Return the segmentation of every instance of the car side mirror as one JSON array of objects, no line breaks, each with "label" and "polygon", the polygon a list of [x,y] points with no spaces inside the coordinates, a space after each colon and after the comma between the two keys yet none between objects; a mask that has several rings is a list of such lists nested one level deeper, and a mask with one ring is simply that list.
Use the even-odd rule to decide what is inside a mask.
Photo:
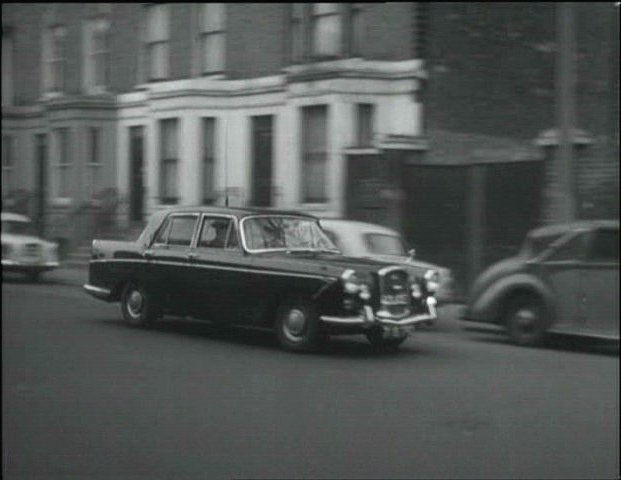
[{"label": "car side mirror", "polygon": [[416,254],[416,250],[415,249],[411,249],[408,251],[409,259],[413,260],[414,259]]}]

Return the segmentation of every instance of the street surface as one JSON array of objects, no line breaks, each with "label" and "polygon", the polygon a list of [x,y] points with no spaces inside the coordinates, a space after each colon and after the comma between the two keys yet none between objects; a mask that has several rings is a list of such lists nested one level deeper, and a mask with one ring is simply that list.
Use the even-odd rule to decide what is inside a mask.
[{"label": "street surface", "polygon": [[371,478],[619,478],[619,344],[556,337],[544,350],[514,347],[491,328],[457,321],[458,306],[444,308],[439,326],[418,332],[396,353],[374,353],[363,336],[336,337],[320,354],[298,355],[281,351],[270,333],[240,329],[219,330],[209,324],[168,319],[149,330],[132,329],[122,322],[119,306],[91,299],[78,286],[86,280],[83,270],[50,272],[40,284],[28,284],[19,277],[4,276],[2,290],[3,479],[88,479]]}]

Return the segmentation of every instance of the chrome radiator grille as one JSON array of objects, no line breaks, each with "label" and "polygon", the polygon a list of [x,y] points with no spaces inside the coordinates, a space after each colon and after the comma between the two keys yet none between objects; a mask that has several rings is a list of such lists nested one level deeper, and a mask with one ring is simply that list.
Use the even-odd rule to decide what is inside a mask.
[{"label": "chrome radiator grille", "polygon": [[380,309],[384,312],[396,317],[404,316],[410,313],[410,296],[408,275],[406,271],[397,267],[388,267],[379,271]]}]

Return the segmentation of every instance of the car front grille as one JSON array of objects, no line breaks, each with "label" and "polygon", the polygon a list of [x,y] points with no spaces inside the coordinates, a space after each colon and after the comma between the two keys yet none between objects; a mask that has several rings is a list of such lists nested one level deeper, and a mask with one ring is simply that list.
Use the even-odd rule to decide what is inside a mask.
[{"label": "car front grille", "polygon": [[410,296],[408,274],[404,269],[396,267],[387,267],[379,271],[380,310],[394,317],[400,317],[410,313]]}]

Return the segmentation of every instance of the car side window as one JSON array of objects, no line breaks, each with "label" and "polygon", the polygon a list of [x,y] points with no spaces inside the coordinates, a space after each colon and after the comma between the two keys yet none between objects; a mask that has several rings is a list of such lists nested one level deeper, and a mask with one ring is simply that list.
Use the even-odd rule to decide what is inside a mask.
[{"label": "car side window", "polygon": [[619,234],[618,230],[599,229],[595,231],[589,254],[589,260],[594,261],[619,261]]},{"label": "car side window", "polygon": [[334,231],[329,230],[322,227],[323,231],[325,232],[328,237],[337,248],[342,251],[342,246],[338,237]]},{"label": "car side window", "polygon": [[168,245],[175,246],[190,246],[191,244],[196,222],[196,217],[192,216],[174,216],[171,220],[170,232],[168,238]]},{"label": "car side window", "polygon": [[158,231],[153,242],[153,246],[160,245],[166,245],[167,243],[171,225],[171,219],[170,217],[165,220],[163,224]]},{"label": "car side window", "polygon": [[586,252],[587,236],[588,236],[587,232],[581,232],[559,246],[547,259],[547,261],[557,262],[558,261],[572,261],[583,260]]},{"label": "car side window", "polygon": [[239,243],[236,229],[233,220],[229,218],[215,217],[204,217],[198,244],[198,248],[236,249],[239,247]]}]

